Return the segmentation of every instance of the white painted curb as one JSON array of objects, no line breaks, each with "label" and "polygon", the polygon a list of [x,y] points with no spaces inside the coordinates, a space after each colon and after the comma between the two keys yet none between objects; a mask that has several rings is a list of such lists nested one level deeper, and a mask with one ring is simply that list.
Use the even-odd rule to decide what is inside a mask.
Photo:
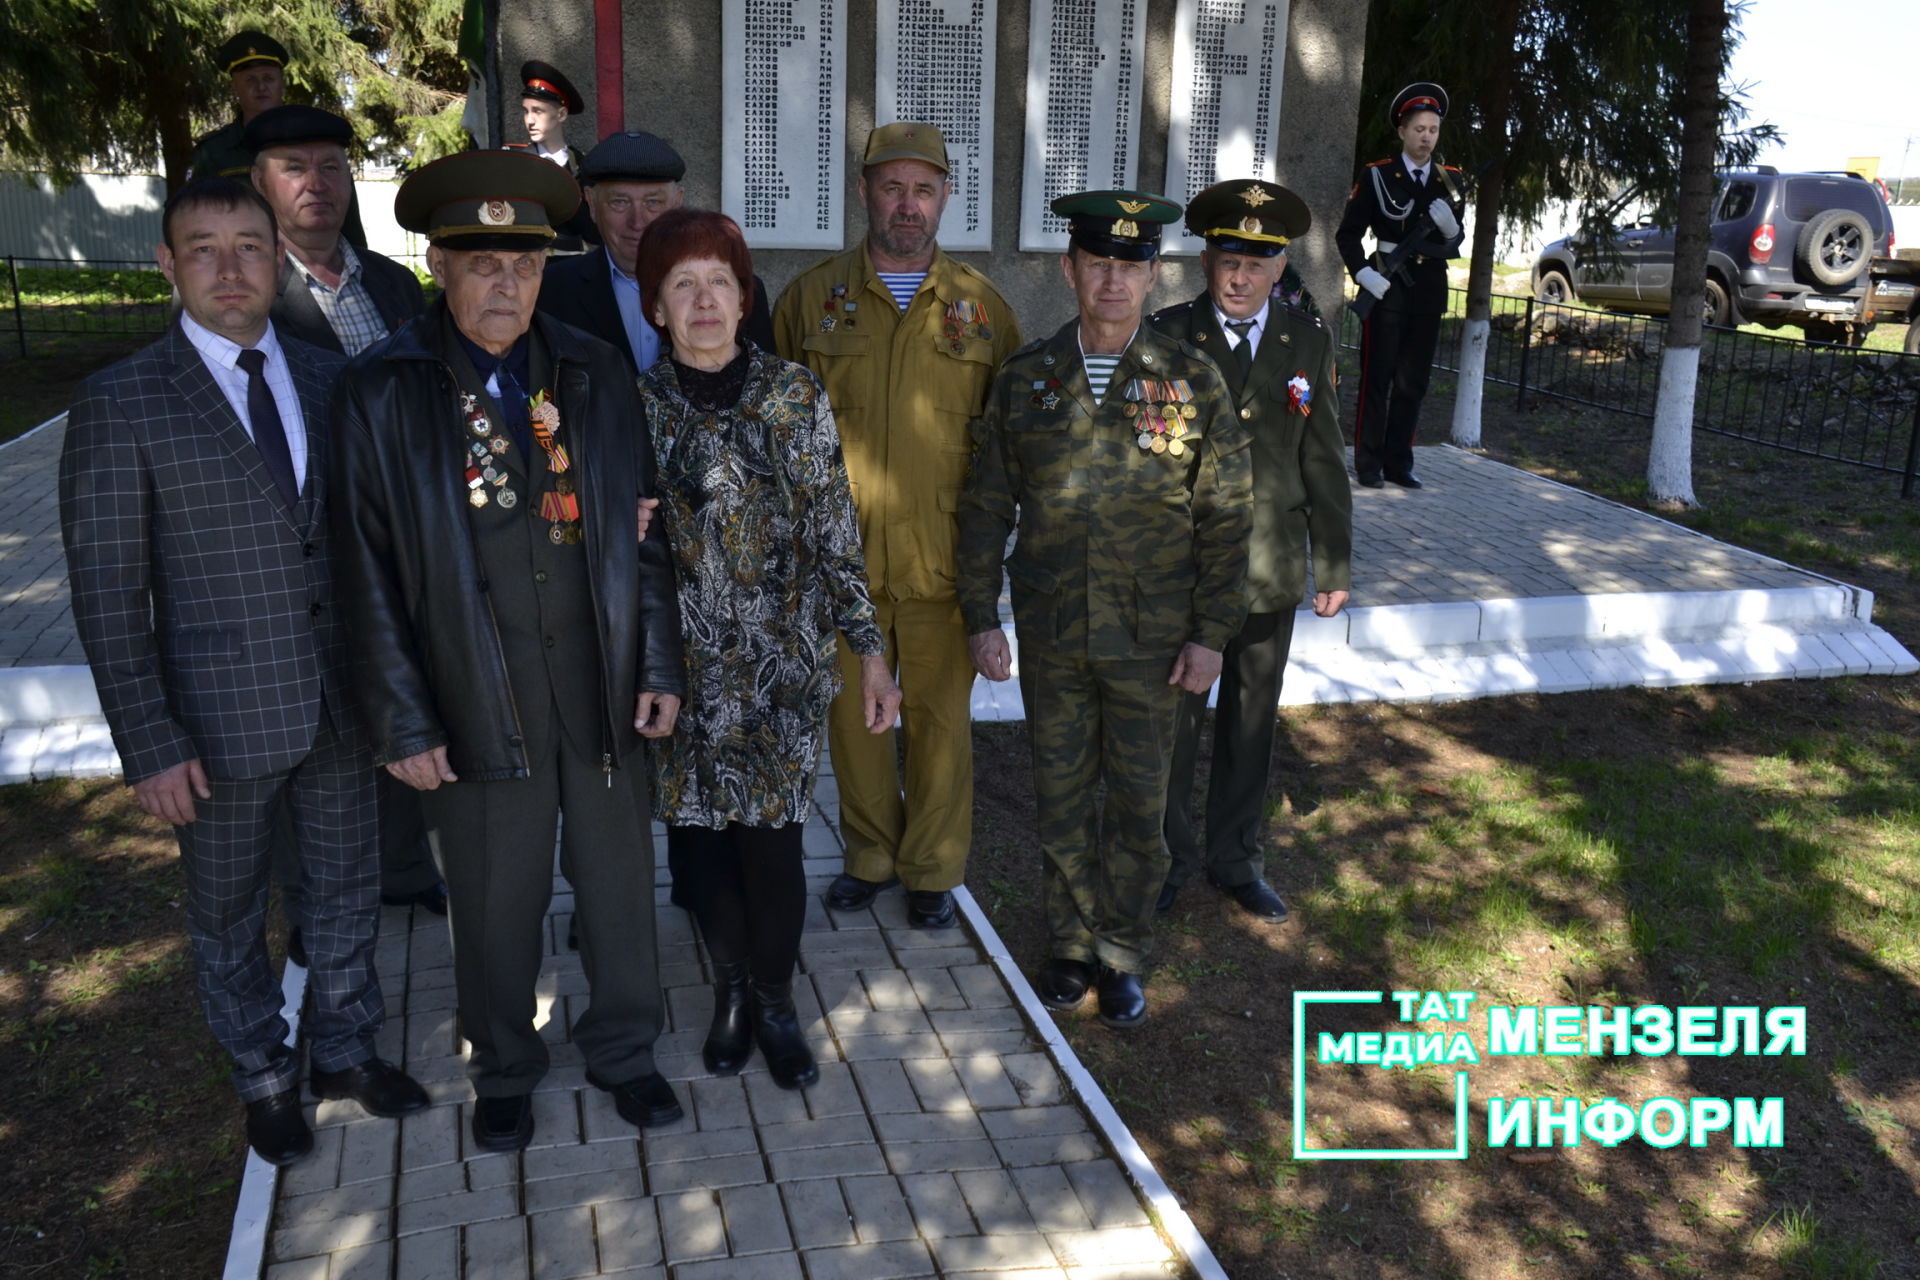
[{"label": "white painted curb", "polygon": [[[222,1280],[257,1280],[263,1272],[279,1170],[249,1149],[239,1192]],[[300,1017],[308,980],[307,969],[289,960],[282,975],[283,1014],[290,1028],[288,1043],[297,1049],[299,1039]]]}]

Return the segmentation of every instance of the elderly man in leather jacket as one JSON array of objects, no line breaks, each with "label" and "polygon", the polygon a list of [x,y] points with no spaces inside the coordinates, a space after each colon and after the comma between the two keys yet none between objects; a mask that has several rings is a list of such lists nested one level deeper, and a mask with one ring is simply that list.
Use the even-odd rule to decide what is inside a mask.
[{"label": "elderly man in leather jacket", "polygon": [[335,393],[338,569],[361,697],[378,763],[421,793],[434,853],[448,882],[457,1002],[475,1094],[472,1133],[482,1150],[518,1150],[532,1138],[531,1096],[549,1061],[534,1019],[557,821],[564,812],[560,865],[575,888],[591,996],[570,1030],[594,1086],[610,1092],[619,1114],[639,1126],[669,1123],[683,1111],[652,1057],[663,1020],[654,935],[651,809],[640,740],[671,732],[684,682],[676,596],[665,540],[638,540],[636,505],[653,487],[653,465],[630,372],[613,347],[533,311],[552,229],[578,208],[579,189],[563,169],[521,152],[467,152],[430,164],[408,178],[395,203],[400,224],[430,237],[428,264],[446,292],[428,311],[356,359]]}]

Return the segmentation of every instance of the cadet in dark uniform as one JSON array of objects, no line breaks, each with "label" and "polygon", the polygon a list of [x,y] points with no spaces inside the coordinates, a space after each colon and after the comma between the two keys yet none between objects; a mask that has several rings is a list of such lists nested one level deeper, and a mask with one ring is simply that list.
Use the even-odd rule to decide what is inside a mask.
[{"label": "cadet in dark uniform", "polygon": [[1172,864],[1156,907],[1168,911],[1179,888],[1203,868],[1212,883],[1261,920],[1285,920],[1287,906],[1263,878],[1265,804],[1278,700],[1311,546],[1317,615],[1332,617],[1345,605],[1350,588],[1351,499],[1339,426],[1333,338],[1317,316],[1285,305],[1274,297],[1287,269],[1287,244],[1310,229],[1307,204],[1283,186],[1252,179],[1219,183],[1198,194],[1186,209],[1187,228],[1207,241],[1201,257],[1209,289],[1198,298],[1157,312],[1150,321],[1155,330],[1209,354],[1223,373],[1238,413],[1252,433],[1253,510],[1248,563],[1246,625],[1226,647],[1214,726],[1212,769],[1206,802],[1206,845],[1202,849],[1191,814],[1194,768],[1206,699],[1204,691],[1184,696],[1174,751],[1164,830]]},{"label": "cadet in dark uniform", "polygon": [[[1402,155],[1369,164],[1354,186],[1334,240],[1354,281],[1379,301],[1363,323],[1361,385],[1355,423],[1354,471],[1362,486],[1380,487],[1384,479],[1414,490],[1423,487],[1413,472],[1413,443],[1447,298],[1447,260],[1460,250],[1463,207],[1457,170],[1432,159],[1449,99],[1441,86],[1425,82],[1407,86],[1395,98],[1389,115],[1403,142]],[[1414,253],[1389,278],[1379,269],[1395,247],[1412,237],[1432,248]],[[1361,241],[1371,230],[1377,250],[1369,256]]]},{"label": "cadet in dark uniform", "polygon": [[[553,65],[537,60],[529,60],[521,66],[523,122],[531,140],[527,144],[508,143],[505,149],[527,151],[560,166],[577,181],[581,175],[580,159],[567,143],[564,127],[569,116],[585,111],[584,99],[568,78]],[[590,214],[584,202],[578,211],[557,228],[552,247],[557,254],[582,253],[589,242],[597,243]]]},{"label": "cadet in dark uniform", "polygon": [[[1249,439],[1218,370],[1206,357],[1142,323],[1143,303],[1155,280],[1161,225],[1180,217],[1180,207],[1157,196],[1119,190],[1062,197],[1052,210],[1069,221],[1071,248],[1061,263],[1080,313],[1051,336],[1014,352],[998,373],[974,428],[974,459],[958,517],[957,593],[976,669],[992,681],[1010,677],[1010,651],[998,614],[1003,555],[1017,519],[1019,540],[1007,560],[1031,728],[1039,842],[1048,867],[1044,898],[1049,953],[1034,986],[1050,1009],[1072,1009],[1097,985],[1100,1020],[1112,1027],[1136,1027],[1147,1015],[1141,980],[1151,947],[1155,899],[1168,874],[1168,857],[1161,833],[1180,690],[1203,694],[1220,672],[1221,652],[1243,623],[1250,494]],[[1105,813],[1095,808],[1096,791],[1105,783]]]},{"label": "cadet in dark uniform", "polygon": [[427,311],[350,364],[335,395],[335,528],[358,687],[378,762],[420,792],[430,837],[448,887],[458,1011],[476,1096],[471,1128],[482,1149],[524,1148],[533,1130],[530,1096],[548,1067],[548,1050],[533,1022],[557,827],[562,814],[560,866],[576,890],[590,1003],[571,1029],[592,1085],[612,1093],[619,1114],[639,1126],[668,1123],[683,1113],[652,1055],[664,1019],[654,935],[651,805],[641,739],[671,733],[684,683],[677,600],[666,538],[637,539],[636,499],[652,496],[653,460],[632,373],[613,347],[534,312],[552,226],[578,207],[578,186],[556,165],[501,150],[455,154],[416,171],[400,189],[394,210],[403,227],[429,236],[428,265],[445,291]]}]

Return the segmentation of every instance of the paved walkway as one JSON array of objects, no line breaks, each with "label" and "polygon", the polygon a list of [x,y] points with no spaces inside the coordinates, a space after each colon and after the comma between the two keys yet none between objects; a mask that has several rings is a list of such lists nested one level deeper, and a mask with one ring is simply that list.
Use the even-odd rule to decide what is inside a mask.
[{"label": "paved walkway", "polygon": [[[1008,983],[967,929],[919,930],[906,926],[903,894],[892,890],[865,912],[828,915],[817,896],[840,866],[833,779],[826,775],[805,834],[812,890],[796,997],[822,1073],[819,1084],[798,1094],[774,1087],[758,1056],[738,1078],[710,1078],[698,1057],[711,1007],[710,969],[686,914],[666,904],[663,841],[656,922],[670,1021],[657,1058],[689,1113],[680,1123],[642,1133],[618,1117],[606,1095],[589,1087],[567,1029],[584,1007],[585,980],[577,956],[564,948],[572,897],[557,876],[539,1002],[554,1065],[536,1095],[534,1145],[518,1156],[474,1152],[468,1130],[471,1093],[454,1027],[449,942],[444,919],[389,909],[377,958],[390,1008],[380,1050],[427,1084],[437,1106],[405,1121],[368,1119],[351,1102],[312,1106],[317,1152],[282,1174],[265,1247],[267,1280],[437,1280],[618,1275],[678,1280],[888,1280],[892,1277],[1014,1275],[1032,1280],[1128,1280],[1190,1273],[1169,1235],[1192,1230],[1170,1199],[1149,1210],[1042,1040],[1058,1034]],[[1200,1274],[1220,1275],[1197,1235],[1189,1238]],[[249,1181],[272,1173],[253,1158]],[[228,1276],[255,1274],[244,1260]]]}]

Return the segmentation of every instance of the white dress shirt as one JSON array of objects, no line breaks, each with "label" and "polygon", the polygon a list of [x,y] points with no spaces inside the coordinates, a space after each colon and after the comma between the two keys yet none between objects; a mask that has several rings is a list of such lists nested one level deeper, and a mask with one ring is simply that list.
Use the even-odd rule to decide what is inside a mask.
[{"label": "white dress shirt", "polygon": [[[242,346],[204,327],[183,310],[180,314],[181,329],[202,358],[251,440],[254,434],[248,407],[248,373],[237,364]],[[286,359],[270,322],[256,348],[266,354],[263,376],[274,397],[286,437],[294,478],[304,492],[308,452],[307,438],[299,402]]]},{"label": "white dress shirt", "polygon": [[1425,164],[1416,164],[1403,152],[1401,158],[1402,165],[1410,178],[1423,185],[1429,180],[1431,160]]},{"label": "white dress shirt", "polygon": [[[1252,319],[1252,327],[1247,330],[1246,339],[1251,345],[1251,353],[1256,356],[1268,319],[1271,303],[1267,302],[1262,304],[1260,309]],[[1225,336],[1231,350],[1236,349],[1242,340],[1229,325],[1238,322],[1229,317],[1216,304],[1215,308],[1216,318]]]}]

